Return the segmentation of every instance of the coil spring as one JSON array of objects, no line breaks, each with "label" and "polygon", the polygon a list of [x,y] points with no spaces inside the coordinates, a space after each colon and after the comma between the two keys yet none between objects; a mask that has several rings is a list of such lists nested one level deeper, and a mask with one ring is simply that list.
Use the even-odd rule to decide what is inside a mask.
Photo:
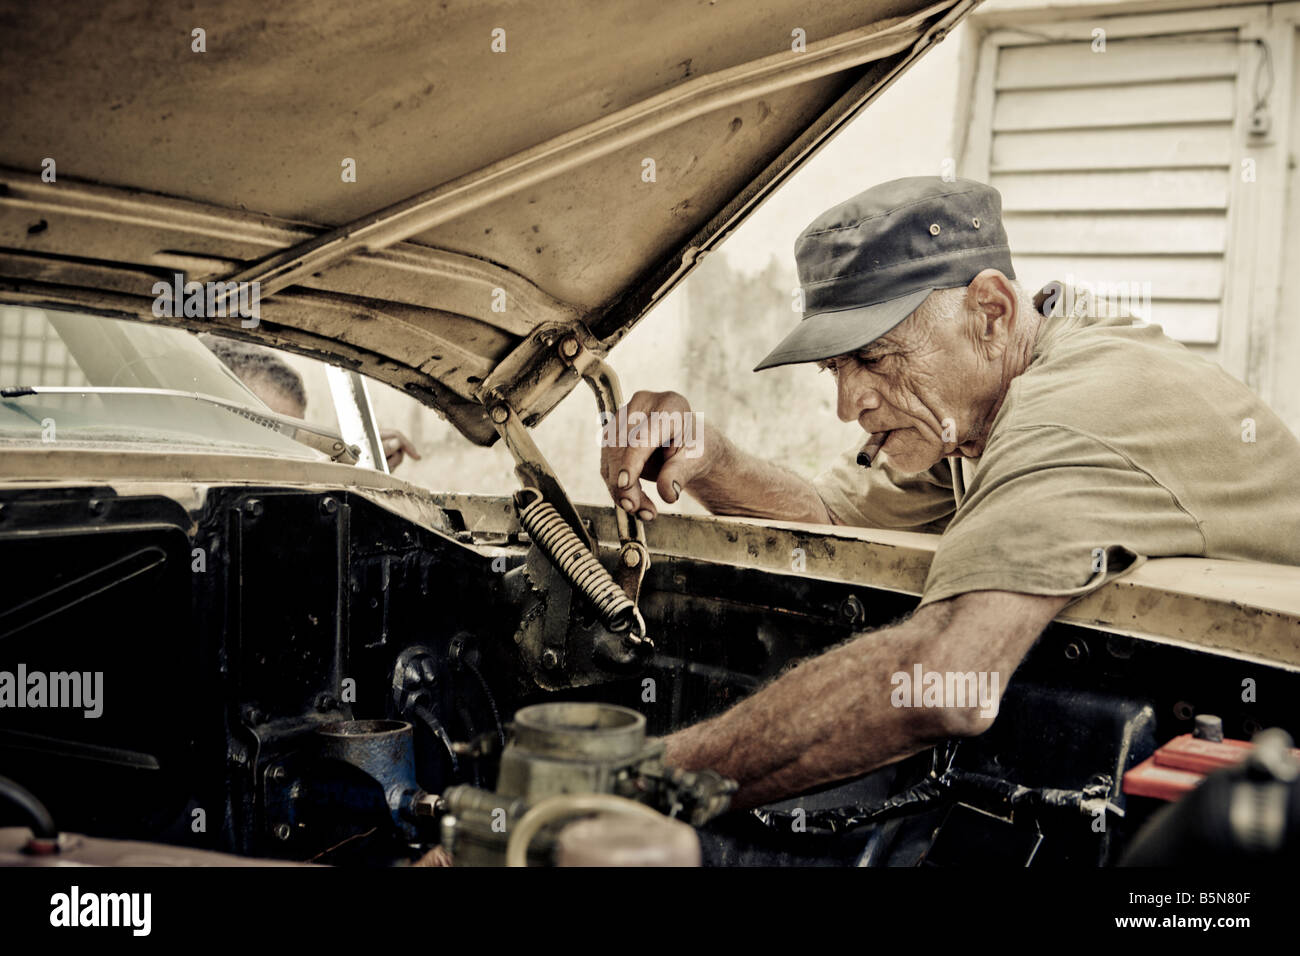
[{"label": "coil spring", "polygon": [[[564,578],[591,602],[606,627],[613,632],[627,631],[639,618],[636,606],[570,526],[536,489],[528,489],[516,499],[520,521],[532,540],[549,558]],[[534,499],[527,505],[521,505],[521,497],[531,491]]]}]

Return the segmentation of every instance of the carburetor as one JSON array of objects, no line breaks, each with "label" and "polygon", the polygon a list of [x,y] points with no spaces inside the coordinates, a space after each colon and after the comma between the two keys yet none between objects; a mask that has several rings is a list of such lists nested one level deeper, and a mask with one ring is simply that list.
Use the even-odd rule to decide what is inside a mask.
[{"label": "carburetor", "polygon": [[518,711],[511,727],[512,737],[502,753],[496,791],[465,785],[449,788],[440,799],[442,845],[457,866],[550,863],[561,825],[591,812],[641,816],[647,821],[637,837],[649,844],[678,845],[685,822],[697,826],[727,810],[736,783],[712,771],[686,772],[663,766],[663,740],[647,737],[645,716],[629,708],[601,703],[565,702],[533,705]]}]

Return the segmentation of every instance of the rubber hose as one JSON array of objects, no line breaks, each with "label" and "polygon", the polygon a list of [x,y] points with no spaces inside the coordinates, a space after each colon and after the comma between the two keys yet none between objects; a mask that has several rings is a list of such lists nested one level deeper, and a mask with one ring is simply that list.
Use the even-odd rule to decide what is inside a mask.
[{"label": "rubber hose", "polygon": [[624,815],[647,815],[661,821],[663,816],[648,806],[629,799],[610,794],[589,793],[585,794],[560,794],[544,799],[529,810],[514,827],[507,844],[506,863],[507,867],[526,867],[528,847],[539,830],[546,825],[567,815],[606,812]]},{"label": "rubber hose", "polygon": [[40,800],[30,791],[16,782],[6,777],[0,776],[0,798],[18,807],[26,818],[35,837],[46,839],[55,839],[58,835],[52,816]]}]

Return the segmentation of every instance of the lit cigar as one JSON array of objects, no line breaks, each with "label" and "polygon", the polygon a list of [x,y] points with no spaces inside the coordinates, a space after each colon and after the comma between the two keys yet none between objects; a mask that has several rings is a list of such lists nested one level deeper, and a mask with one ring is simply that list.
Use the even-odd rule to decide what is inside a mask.
[{"label": "lit cigar", "polygon": [[859,452],[856,459],[860,466],[870,468],[878,452],[890,433],[889,431],[871,434],[869,440]]}]

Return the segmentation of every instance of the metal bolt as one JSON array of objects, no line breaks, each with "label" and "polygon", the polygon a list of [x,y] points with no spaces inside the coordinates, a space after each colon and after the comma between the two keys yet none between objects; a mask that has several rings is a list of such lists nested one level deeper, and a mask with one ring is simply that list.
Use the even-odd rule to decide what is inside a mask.
[{"label": "metal bolt", "polygon": [[541,657],[542,666],[549,670],[554,669],[559,666],[559,657],[555,650],[551,649],[547,649],[543,653]]},{"label": "metal bolt", "polygon": [[492,421],[498,424],[503,424],[509,419],[509,409],[504,405],[496,405],[491,409],[490,414]]},{"label": "metal bolt", "polygon": [[320,508],[323,514],[331,515],[337,512],[338,508],[338,501],[332,497],[324,497],[320,503]]},{"label": "metal bolt", "polygon": [[850,595],[841,602],[839,609],[839,613],[845,622],[851,624],[865,619],[865,609],[858,597],[855,595]]},{"label": "metal bolt", "polygon": [[264,509],[261,501],[254,498],[250,498],[243,503],[243,509],[245,513],[253,517],[257,517],[262,515]]},{"label": "metal bolt", "polygon": [[630,568],[636,568],[641,562],[641,557],[639,551],[634,548],[628,548],[623,555],[623,561],[624,565]]},{"label": "metal bolt", "polygon": [[1131,640],[1117,635],[1112,635],[1107,638],[1106,647],[1108,653],[1113,657],[1119,659],[1130,659],[1133,655],[1133,644]]},{"label": "metal bolt", "polygon": [[571,359],[578,355],[580,348],[579,344],[575,338],[569,337],[562,340],[560,347],[561,354],[565,357]]},{"label": "metal bolt", "polygon": [[276,824],[273,830],[274,836],[281,841],[287,841],[291,834],[291,829],[289,825],[285,823]]},{"label": "metal bolt", "polygon": [[1195,717],[1194,734],[1196,738],[1214,742],[1220,742],[1224,740],[1222,720],[1218,716],[1207,714],[1200,714]]},{"label": "metal bolt", "polygon": [[274,780],[281,780],[285,778],[286,772],[283,766],[276,765],[270,768],[267,774],[268,778]]},{"label": "metal bolt", "polygon": [[105,508],[105,503],[100,499],[91,499],[88,503],[88,509],[92,515],[99,515],[103,513]]},{"label": "metal bolt", "polygon": [[1071,642],[1064,647],[1064,656],[1069,660],[1075,660],[1082,656],[1082,651],[1080,647],[1077,643]]}]

